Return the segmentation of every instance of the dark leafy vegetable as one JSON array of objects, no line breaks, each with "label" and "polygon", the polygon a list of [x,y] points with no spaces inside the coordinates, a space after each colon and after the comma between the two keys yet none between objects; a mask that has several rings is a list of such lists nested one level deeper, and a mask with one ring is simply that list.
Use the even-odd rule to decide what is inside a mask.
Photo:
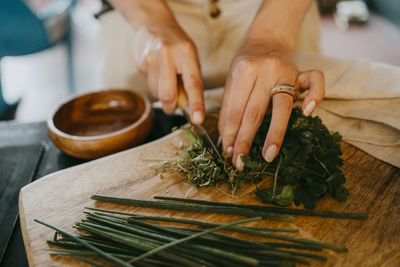
[{"label": "dark leafy vegetable", "polygon": [[[271,119],[271,115],[266,115],[256,135],[249,155],[241,157],[245,164],[242,172],[232,166],[231,159],[220,160],[214,157],[209,149],[205,147],[201,139],[192,131],[188,128],[183,128],[188,138],[189,145],[183,152],[180,159],[175,162],[169,161],[160,166],[159,171],[175,170],[184,174],[188,181],[199,187],[204,186],[215,186],[220,183],[230,183],[233,192],[243,184],[252,183],[258,183],[264,178],[274,176],[274,189],[270,190],[257,187],[256,194],[264,202],[287,206],[293,202],[297,205],[303,204],[305,208],[314,208],[317,201],[326,195],[330,195],[339,201],[345,201],[349,193],[344,184],[346,180],[343,173],[339,168],[342,164],[340,145],[341,136],[337,133],[330,133],[319,117],[305,117],[300,108],[294,108],[289,121],[286,134],[280,152],[273,162],[267,163],[262,156],[262,150],[265,138],[268,131]],[[277,185],[283,188],[278,195],[276,189]]]}]

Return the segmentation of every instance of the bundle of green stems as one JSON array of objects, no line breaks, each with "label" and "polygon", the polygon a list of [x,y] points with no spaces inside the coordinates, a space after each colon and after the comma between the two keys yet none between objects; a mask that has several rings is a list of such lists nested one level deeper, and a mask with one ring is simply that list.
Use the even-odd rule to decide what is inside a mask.
[{"label": "bundle of green stems", "polygon": [[[241,224],[259,221],[268,217],[266,212],[256,211],[265,216],[252,216],[256,213],[243,214],[240,207],[225,207],[229,212],[223,214],[228,214],[244,216],[249,218],[224,224],[220,224],[184,218],[154,216],[103,209],[86,207],[86,218],[75,224],[74,228],[80,230],[79,234],[71,233],[58,227],[39,220],[34,220],[57,231],[53,240],[48,240],[50,255],[71,256],[78,260],[94,266],[107,266],[112,263],[121,266],[228,266],[294,266],[298,264],[311,265],[311,260],[326,261],[326,257],[320,254],[323,248],[339,252],[347,252],[344,246],[296,237],[290,234],[299,232],[295,228],[274,228],[247,226]],[[159,201],[151,201],[130,199],[93,195],[92,199],[99,201],[144,207],[148,207],[179,210],[184,211],[195,211],[177,207],[195,207],[200,205]],[[200,212],[221,213],[214,201],[213,205],[203,205],[208,207],[208,211],[200,210]],[[228,232],[245,234],[246,238],[229,235]],[[224,229],[223,233],[217,232]],[[280,219],[279,216],[272,219]],[[252,239],[258,237],[256,241]]]}]

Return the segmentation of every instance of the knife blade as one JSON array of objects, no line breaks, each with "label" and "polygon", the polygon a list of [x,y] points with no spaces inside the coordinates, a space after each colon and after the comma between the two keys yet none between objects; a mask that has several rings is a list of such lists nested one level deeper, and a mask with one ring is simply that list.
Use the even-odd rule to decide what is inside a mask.
[{"label": "knife blade", "polygon": [[205,146],[211,148],[214,153],[218,158],[222,160],[222,158],[217,148],[206,131],[202,125],[197,125],[192,123],[190,117],[188,107],[188,101],[186,93],[184,89],[184,86],[180,75],[179,74],[177,78],[178,82],[178,92],[177,105],[180,110],[181,110],[185,117],[192,126],[194,130],[197,134],[204,142]]}]

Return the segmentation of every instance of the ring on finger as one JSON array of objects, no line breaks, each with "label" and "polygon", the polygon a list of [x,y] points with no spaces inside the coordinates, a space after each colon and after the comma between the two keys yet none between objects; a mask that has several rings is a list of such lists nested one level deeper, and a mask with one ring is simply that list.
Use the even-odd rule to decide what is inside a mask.
[{"label": "ring on finger", "polygon": [[274,94],[279,93],[283,93],[288,94],[293,97],[293,101],[294,103],[297,99],[298,95],[298,90],[296,90],[294,85],[288,84],[279,84],[272,88],[271,93],[271,98]]}]

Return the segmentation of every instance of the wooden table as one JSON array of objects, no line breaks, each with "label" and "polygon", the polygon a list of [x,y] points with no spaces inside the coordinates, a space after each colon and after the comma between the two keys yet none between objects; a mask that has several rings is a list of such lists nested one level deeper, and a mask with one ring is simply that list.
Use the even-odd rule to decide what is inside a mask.
[{"label": "wooden table", "polygon": [[[183,134],[179,131],[155,142],[50,175],[22,189],[20,196],[20,215],[25,245],[30,265],[35,266],[64,265],[85,266],[66,257],[50,257],[46,251],[46,240],[51,239],[55,233],[51,230],[33,222],[34,217],[70,230],[74,222],[83,218],[83,206],[92,206],[140,213],[184,217],[219,222],[231,221],[240,217],[188,212],[184,214],[176,211],[157,210],[94,202],[88,198],[95,193],[116,196],[151,200],[153,195],[164,195],[182,197],[186,196],[194,198],[239,203],[260,204],[253,193],[254,186],[243,187],[232,197],[225,195],[213,188],[203,188],[196,191],[177,174],[165,175],[162,179],[148,165],[156,158],[168,158],[177,156],[180,144],[184,139]],[[297,216],[292,223],[263,220],[255,226],[294,227],[300,230],[299,236],[320,241],[346,245],[350,252],[340,254],[329,251],[323,252],[328,258],[327,263],[313,262],[313,266],[400,266],[400,170],[370,156],[350,145],[342,143],[344,164],[343,170],[347,178],[346,185],[351,194],[345,203],[340,203],[328,196],[317,204],[317,209],[342,211],[365,212],[369,214],[369,219],[364,221]]]},{"label": "wooden table", "polygon": [[6,187],[0,189],[0,193],[4,190],[5,194],[1,193],[0,202],[0,219],[1,223],[0,234],[0,267],[16,266],[23,267],[28,265],[19,224],[18,216],[18,196],[20,188],[28,183],[36,180],[48,174],[83,162],[83,161],[69,157],[58,150],[51,142],[47,136],[46,122],[29,123],[9,122],[0,122],[0,164],[0,184]]}]

